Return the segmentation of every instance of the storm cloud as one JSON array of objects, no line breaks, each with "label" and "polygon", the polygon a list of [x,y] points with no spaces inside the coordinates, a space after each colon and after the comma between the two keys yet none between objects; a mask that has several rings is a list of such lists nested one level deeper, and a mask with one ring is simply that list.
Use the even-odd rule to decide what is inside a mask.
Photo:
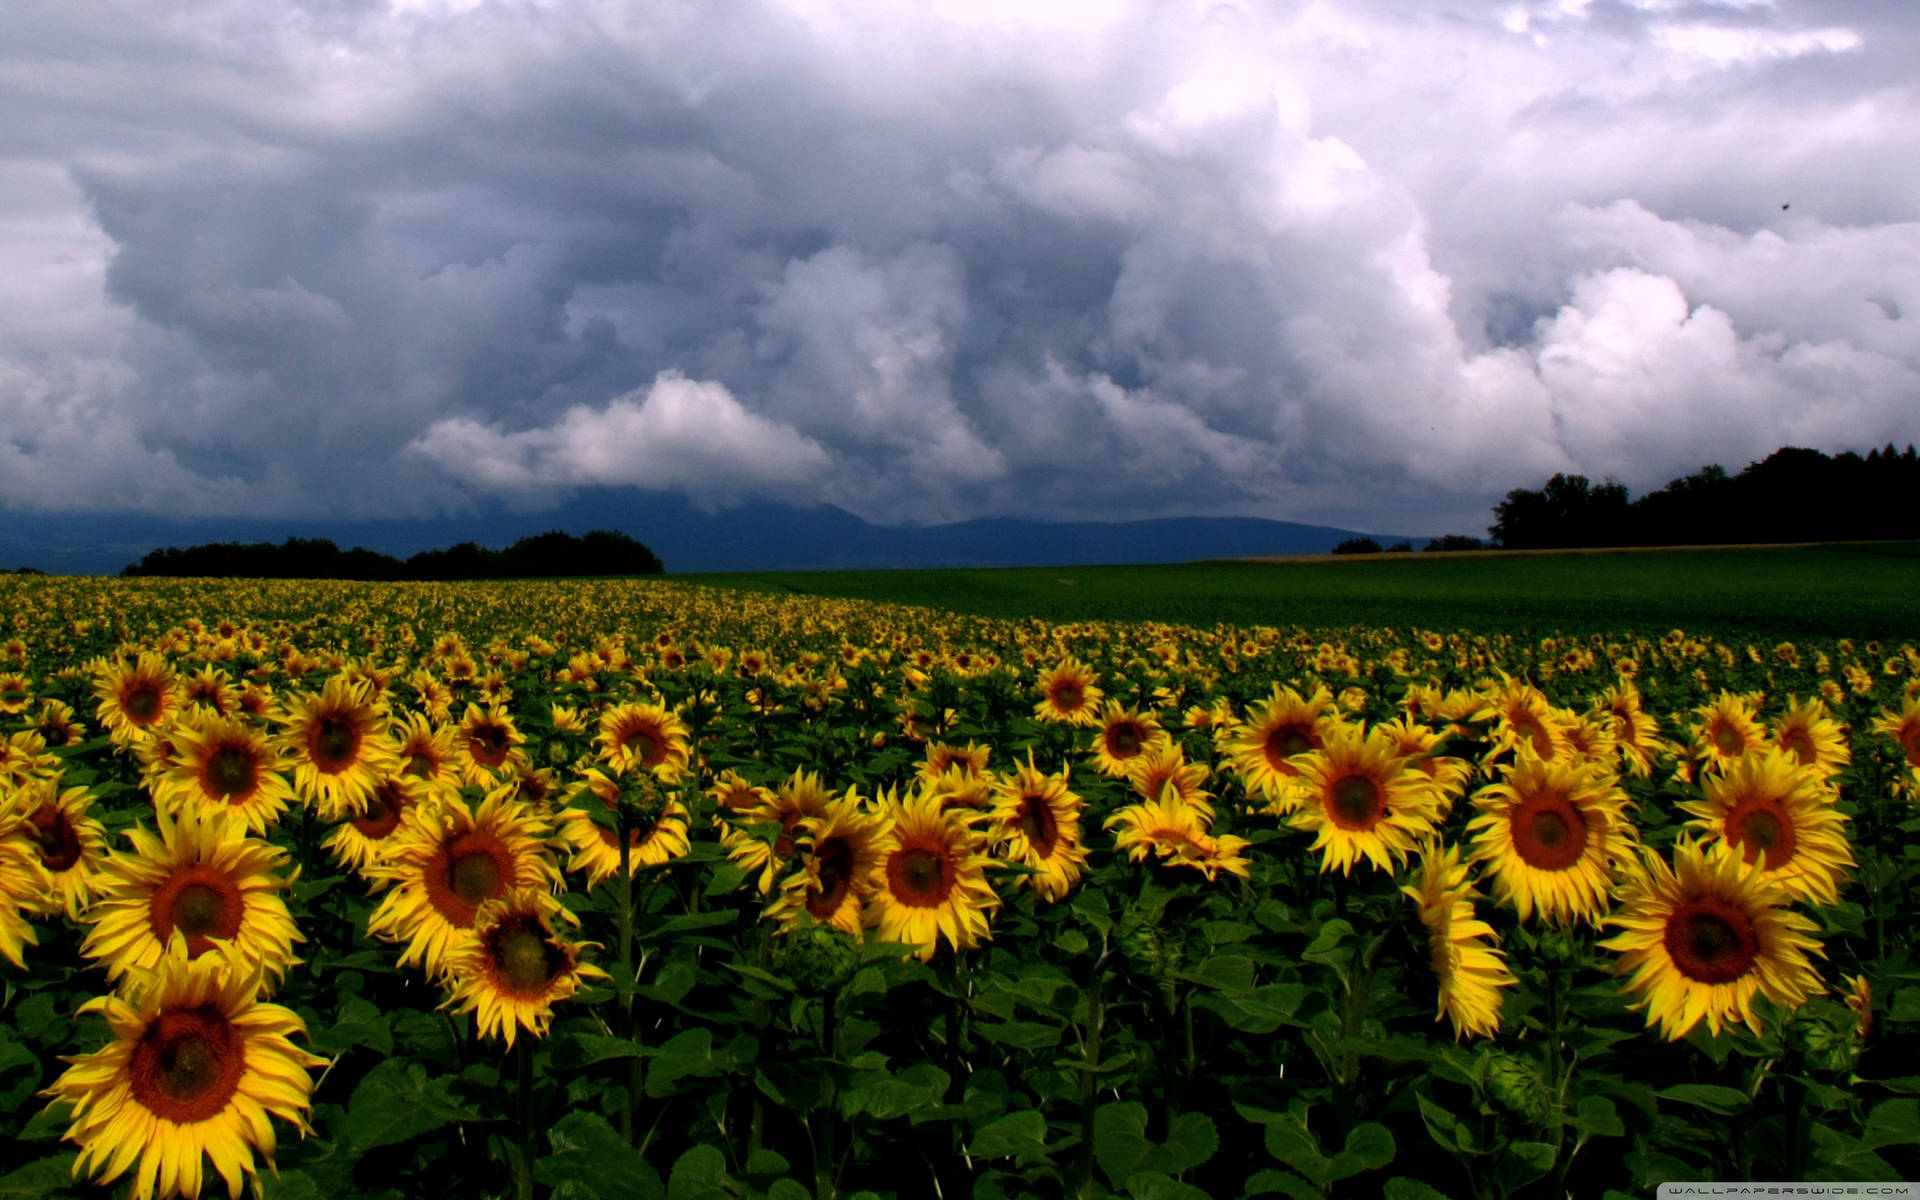
[{"label": "storm cloud", "polygon": [[187,0],[166,6],[16,0],[0,20],[0,504],[16,510],[364,517],[457,512],[483,496],[539,505],[586,485],[677,490],[711,508],[754,498],[838,504],[872,521],[1235,514],[1434,533],[1482,528],[1494,498],[1560,470],[1615,476],[1639,491],[1712,460],[1736,468],[1784,443],[1836,451],[1920,440],[1920,33],[1903,0],[1835,6],[1810,0],[1250,3],[632,3],[519,0]]}]

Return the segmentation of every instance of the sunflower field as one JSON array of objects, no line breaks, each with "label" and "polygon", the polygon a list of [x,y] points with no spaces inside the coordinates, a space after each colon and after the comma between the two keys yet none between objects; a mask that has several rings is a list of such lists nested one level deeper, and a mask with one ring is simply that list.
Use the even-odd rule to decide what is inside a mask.
[{"label": "sunflower field", "polygon": [[1659,628],[1570,637],[1407,627],[1322,628],[991,620],[884,604],[751,594],[663,581],[379,584],[0,578],[0,1195],[822,1199],[833,1197],[1645,1197],[1663,1180],[1920,1180],[1920,649],[1859,638],[1749,644]]}]

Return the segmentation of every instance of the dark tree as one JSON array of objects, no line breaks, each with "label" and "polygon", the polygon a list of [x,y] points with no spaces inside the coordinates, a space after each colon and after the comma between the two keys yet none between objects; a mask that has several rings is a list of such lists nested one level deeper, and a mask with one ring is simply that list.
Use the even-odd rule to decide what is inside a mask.
[{"label": "dark tree", "polygon": [[1332,553],[1338,555],[1382,553],[1382,548],[1379,542],[1371,537],[1362,537],[1346,539],[1333,547]]}]

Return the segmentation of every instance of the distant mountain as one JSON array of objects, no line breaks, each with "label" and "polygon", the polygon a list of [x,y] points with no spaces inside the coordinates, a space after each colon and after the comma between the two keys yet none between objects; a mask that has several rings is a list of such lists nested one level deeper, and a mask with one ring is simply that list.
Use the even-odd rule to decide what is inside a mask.
[{"label": "distant mountain", "polygon": [[225,541],[278,543],[289,537],[330,539],[344,549],[357,546],[399,557],[469,541],[496,548],[550,529],[582,534],[594,529],[620,529],[655,550],[671,574],[732,571],[1155,563],[1209,558],[1324,553],[1357,531],[1251,518],[1169,518],[1119,523],[1049,522],[994,518],[923,527],[874,525],[838,508],[754,504],[717,513],[702,512],[680,496],[607,489],[585,492],[556,508],[520,513],[504,507],[463,516],[349,521],[286,521],[237,517],[179,518],[140,514],[37,514],[0,509],[0,567],[31,566],[55,574],[116,574],[154,549]]}]

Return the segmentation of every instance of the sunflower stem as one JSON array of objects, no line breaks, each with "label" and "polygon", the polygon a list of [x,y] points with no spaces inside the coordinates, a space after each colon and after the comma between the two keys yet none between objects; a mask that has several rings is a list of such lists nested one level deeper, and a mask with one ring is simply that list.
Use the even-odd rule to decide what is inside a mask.
[{"label": "sunflower stem", "polygon": [[1091,1200],[1093,1193],[1094,1100],[1096,1095],[1104,1017],[1103,993],[1105,978],[1104,966],[1107,955],[1103,934],[1101,955],[1094,962],[1088,987],[1087,1000],[1088,1006],[1086,1026],[1083,1032],[1083,1061],[1080,1094],[1082,1125],[1074,1195],[1080,1200]]},{"label": "sunflower stem", "polygon": [[518,1094],[519,1144],[520,1153],[516,1166],[516,1193],[519,1200],[533,1200],[533,1114],[532,1091],[533,1071],[531,1038],[523,1036],[517,1039],[516,1049]]},{"label": "sunflower stem", "polygon": [[[618,958],[621,988],[622,1035],[631,1041],[638,1042],[633,989],[636,982],[633,967],[633,887],[629,825],[630,820],[622,804],[618,821],[620,896],[618,932]],[[636,1109],[638,1105],[639,1061],[637,1057],[630,1060],[627,1095],[620,1112],[620,1130],[623,1140],[629,1145],[633,1144]]]}]

